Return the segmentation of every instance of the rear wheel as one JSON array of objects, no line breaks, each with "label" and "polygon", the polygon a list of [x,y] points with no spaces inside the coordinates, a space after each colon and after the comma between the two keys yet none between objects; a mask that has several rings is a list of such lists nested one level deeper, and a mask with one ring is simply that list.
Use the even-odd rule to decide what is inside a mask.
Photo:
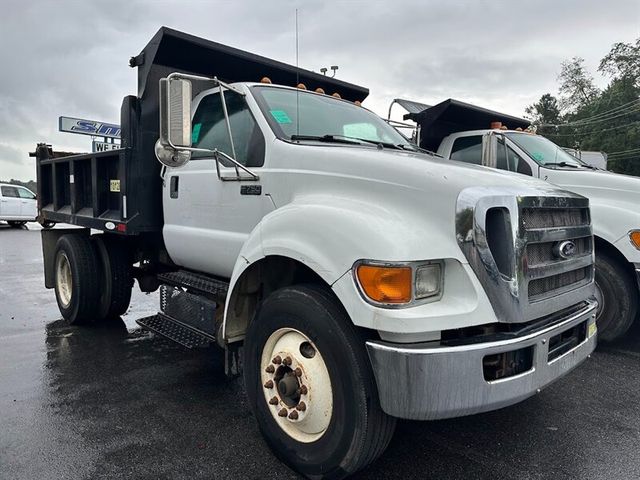
[{"label": "rear wheel", "polygon": [[625,334],[632,324],[638,311],[638,291],[636,283],[629,273],[620,262],[606,254],[597,252],[596,257],[595,282],[596,286],[596,297],[599,304],[597,314],[598,339],[604,341],[613,341]]},{"label": "rear wheel", "polygon": [[102,319],[109,318],[115,318],[125,313],[130,303],[133,284],[133,278],[129,253],[122,240],[105,235],[96,235],[92,238],[99,260],[101,276],[101,284],[98,317]]},{"label": "rear wheel", "polygon": [[376,459],[386,448],[395,428],[395,419],[386,415],[380,408],[375,381],[365,349],[365,339],[354,326],[329,289],[309,285],[283,288],[271,294],[264,302],[249,327],[245,342],[244,376],[247,394],[262,433],[276,456],[296,470],[310,478],[343,478],[361,469]]},{"label": "rear wheel", "polygon": [[55,279],[55,293],[60,312],[67,321],[72,324],[86,323],[95,320],[98,312],[99,287],[98,278],[98,260],[90,238],[86,235],[73,234],[60,236],[56,246],[54,269]]},{"label": "rear wheel", "polygon": [[27,222],[25,221],[8,221],[8,223],[11,227],[15,228],[19,228],[25,225],[26,225]]},{"label": "rear wheel", "polygon": [[48,229],[53,228],[56,224],[56,222],[49,221],[45,221],[41,224],[44,229]]}]

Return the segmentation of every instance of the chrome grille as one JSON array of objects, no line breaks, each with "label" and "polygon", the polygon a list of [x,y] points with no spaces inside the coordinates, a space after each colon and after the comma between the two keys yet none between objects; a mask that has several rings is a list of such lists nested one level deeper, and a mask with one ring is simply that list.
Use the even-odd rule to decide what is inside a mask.
[{"label": "chrome grille", "polygon": [[541,297],[546,293],[551,291],[553,292],[562,290],[572,286],[589,278],[591,267],[584,267],[579,269],[566,272],[559,274],[530,281],[528,291],[529,299],[535,301],[537,297]]},{"label": "chrome grille", "polygon": [[[556,242],[547,242],[543,243],[534,243],[527,245],[527,258],[529,266],[535,266],[546,263],[558,261],[558,259],[554,253],[554,247]],[[576,244],[575,256],[579,256],[592,253],[592,237],[581,237],[583,238],[570,239]]]},{"label": "chrome grille", "polygon": [[524,227],[528,229],[533,228],[568,227],[572,226],[589,225],[590,221],[588,208],[570,208],[566,209],[560,208],[523,208],[521,214],[522,220]]},{"label": "chrome grille", "polygon": [[[525,252],[525,270],[528,283],[528,298],[530,302],[542,301],[587,284],[593,280],[593,242],[590,230],[590,217],[588,208],[522,208],[521,213],[521,222],[527,241]],[[560,243],[566,240],[571,240],[575,244],[574,254],[567,258],[563,258],[554,251]]]},{"label": "chrome grille", "polygon": [[[594,294],[593,271],[593,240],[588,200],[578,195],[552,188],[519,187],[470,187],[462,191],[457,200],[456,237],[461,249],[486,292],[500,322],[519,323],[537,319],[585,301]],[[572,255],[562,254],[567,241],[572,241],[575,247]]]}]

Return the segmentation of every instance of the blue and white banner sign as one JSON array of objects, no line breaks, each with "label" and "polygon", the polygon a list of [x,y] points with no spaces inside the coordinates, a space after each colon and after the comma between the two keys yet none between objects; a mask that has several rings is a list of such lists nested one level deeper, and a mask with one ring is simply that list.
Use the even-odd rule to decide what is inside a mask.
[{"label": "blue and white banner sign", "polygon": [[120,138],[121,132],[121,128],[119,125],[96,121],[70,117],[60,116],[59,119],[59,131],[64,132],[110,138]]}]

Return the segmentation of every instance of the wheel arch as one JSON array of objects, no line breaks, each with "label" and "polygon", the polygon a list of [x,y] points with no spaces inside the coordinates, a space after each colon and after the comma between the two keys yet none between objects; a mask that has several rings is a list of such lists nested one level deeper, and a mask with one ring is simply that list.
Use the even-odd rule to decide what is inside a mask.
[{"label": "wheel arch", "polygon": [[242,340],[250,322],[259,307],[260,302],[272,292],[284,287],[303,283],[321,285],[331,288],[331,285],[321,275],[308,265],[289,256],[279,255],[269,255],[260,258],[249,264],[238,274],[226,301],[222,335],[222,341],[232,343]]},{"label": "wheel arch", "polygon": [[622,252],[612,243],[600,236],[594,234],[594,242],[596,258],[599,252],[604,254],[615,260],[633,280],[635,272],[634,266],[630,263]]}]

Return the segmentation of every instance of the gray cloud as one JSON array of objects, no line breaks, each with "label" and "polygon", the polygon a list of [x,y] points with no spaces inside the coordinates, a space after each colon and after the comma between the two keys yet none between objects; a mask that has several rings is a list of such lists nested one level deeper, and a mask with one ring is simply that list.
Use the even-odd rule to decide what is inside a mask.
[{"label": "gray cloud", "polygon": [[137,54],[162,24],[289,63],[295,63],[294,9],[299,7],[300,47],[300,66],[317,71],[323,66],[339,64],[338,77],[370,87],[371,93],[365,105],[382,115],[394,97],[406,97],[433,103],[452,97],[522,116],[524,108],[548,91],[555,91],[560,61],[574,55],[584,56],[592,70],[614,42],[633,40],[639,34],[640,6],[636,0],[515,2],[499,1],[334,1],[206,2],[171,0],[159,1],[112,0],[108,4],[74,1],[4,1],[0,26],[0,62],[4,74],[0,80],[0,178],[10,171],[14,177],[26,179],[34,177],[33,160],[26,155],[38,141],[49,141],[58,149],[82,151],[89,148],[89,138],[57,132],[57,116],[68,115],[117,122],[121,98],[136,91],[136,72],[127,66],[128,57]]}]

